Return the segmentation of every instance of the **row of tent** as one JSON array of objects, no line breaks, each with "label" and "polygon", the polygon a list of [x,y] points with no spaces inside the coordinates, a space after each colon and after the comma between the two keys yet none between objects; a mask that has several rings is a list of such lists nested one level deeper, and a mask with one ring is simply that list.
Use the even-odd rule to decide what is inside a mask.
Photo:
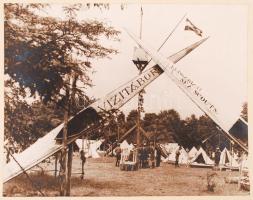
[{"label": "row of tent", "polygon": [[[102,157],[105,153],[105,151],[100,150],[101,144],[105,141],[103,140],[95,140],[77,139],[76,142],[75,142],[78,148],[78,152],[79,151],[83,150],[85,152],[85,156],[88,158],[89,157],[93,158],[97,158]],[[130,153],[131,150],[133,150],[134,146],[132,143],[130,144],[125,140],[121,143],[120,144],[120,148],[126,153]],[[115,148],[113,152],[115,156]]]},{"label": "row of tent", "polygon": [[85,153],[85,157],[90,158],[98,158],[102,157],[105,153],[106,152],[99,149],[104,141],[105,140],[99,139],[101,140],[93,140],[81,139],[77,139],[75,142],[78,148],[78,152],[79,151],[83,150]]},{"label": "row of tent", "polygon": [[[105,140],[95,140],[77,139],[76,142],[77,148],[78,146],[78,151],[84,150],[83,151],[85,152],[85,156],[88,158],[89,157],[93,158],[97,158],[102,157],[105,153],[106,152],[99,149],[104,141]],[[130,153],[130,152],[134,147],[135,146],[131,143],[130,145],[125,139],[121,144],[120,142],[120,148],[124,151]],[[113,152],[115,155],[115,148]]]},{"label": "row of tent", "polygon": [[[85,157],[90,158],[97,158],[102,157],[105,153],[105,151],[100,150],[101,144],[102,144],[104,140],[100,139],[101,140],[93,140],[81,139],[77,139],[75,142],[74,146],[74,150],[80,152],[82,149],[85,153]],[[18,158],[19,160],[20,155],[22,155],[23,154],[15,153],[13,154],[14,158]],[[6,159],[7,154],[6,150],[4,150],[4,156]],[[34,149],[34,152],[38,152],[38,149]],[[13,160],[11,156],[10,159],[11,160]],[[28,159],[26,158],[26,160],[30,160]],[[21,157],[24,158],[26,157]]]},{"label": "row of tent", "polygon": [[[193,167],[210,167],[214,166],[214,161],[210,158],[202,147],[198,148],[200,149],[198,150],[194,147],[187,153],[185,149],[182,147],[180,151],[179,162],[181,164],[185,164],[189,165]],[[225,168],[238,169],[241,163],[237,161],[237,159],[231,155],[229,151],[225,148],[224,148],[220,155],[220,158],[219,165],[224,167]],[[162,159],[164,161],[162,162],[167,162],[171,163],[175,162],[176,152],[179,147],[180,146],[176,143],[170,143],[168,144],[160,145],[166,152],[168,156],[167,157]]]},{"label": "row of tent", "polygon": [[[200,147],[198,151],[194,146],[188,153],[182,146],[181,151],[180,149],[179,164],[187,164],[193,166],[205,167],[212,166],[214,165],[214,161],[210,158],[202,147]],[[104,140],[97,140],[77,139],[75,143],[78,148],[78,152],[79,151],[83,150],[85,152],[85,156],[88,158],[98,158],[103,156],[105,152],[105,151],[100,150],[100,147]],[[179,147],[180,146],[176,143],[169,143],[167,144],[160,144],[160,146],[166,154],[167,156],[166,158],[162,158],[163,162],[175,163],[176,152]],[[224,149],[221,153],[219,165],[233,168],[237,168],[241,165],[240,164],[235,157],[231,156],[230,152],[225,148]],[[128,151],[128,153],[134,148],[134,144],[130,144],[125,140],[120,144],[120,148],[125,151]]]},{"label": "row of tent", "polygon": [[[97,140],[78,139],[77,139],[75,142],[74,147],[75,151],[79,151],[79,153],[82,149],[85,153],[85,157],[88,158],[99,158],[104,156],[105,152],[106,151],[101,150],[101,146],[104,141],[103,139]],[[134,145],[132,144],[128,144],[126,140],[125,140],[120,144],[120,148],[123,149],[127,150],[130,152],[134,147]],[[17,157],[20,155],[16,153],[12,155],[15,157]],[[6,158],[6,150],[4,153],[4,154]],[[11,160],[13,159],[11,158],[10,158]]]},{"label": "row of tent", "polygon": [[[181,164],[190,164],[191,166],[200,167],[209,167],[214,165],[214,161],[210,158],[202,147],[198,150],[194,147],[188,152],[182,147],[180,151],[179,162]],[[176,152],[179,147],[180,146],[176,143],[169,143],[164,145],[160,144],[160,147],[166,152],[168,156],[166,158],[162,158],[164,163],[165,162],[173,163],[175,162]],[[232,157],[228,150],[226,148],[221,152],[220,161],[220,165],[223,166],[235,168],[239,168],[239,164],[234,157]],[[125,140],[120,144],[120,148],[124,151],[128,151],[129,152],[134,148],[134,144],[130,144]]]},{"label": "row of tent", "polygon": [[[180,151],[179,162],[181,164],[185,164],[189,165],[193,167],[210,167],[214,166],[214,161],[210,158],[202,147],[200,147],[198,151],[196,147],[192,147],[192,149],[188,152],[182,147]],[[218,164],[224,168],[237,169],[239,168],[241,163],[238,161],[236,155],[232,156],[229,151],[225,148],[224,148],[220,155],[220,160]],[[166,152],[167,156],[166,158],[162,158],[163,162],[175,163],[176,152],[179,147],[180,146],[176,143],[169,143],[167,144],[160,144],[160,147]],[[134,144],[130,144],[125,140],[120,144],[120,148],[124,151],[128,151],[128,153],[134,148]],[[243,159],[244,163],[246,159]]]}]

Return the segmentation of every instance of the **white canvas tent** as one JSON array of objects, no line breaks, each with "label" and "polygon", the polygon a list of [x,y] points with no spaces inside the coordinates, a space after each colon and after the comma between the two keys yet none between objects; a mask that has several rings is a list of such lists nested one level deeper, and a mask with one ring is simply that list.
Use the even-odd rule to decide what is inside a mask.
[{"label": "white canvas tent", "polygon": [[179,158],[179,163],[183,164],[187,164],[189,159],[188,154],[184,148],[182,147]]},{"label": "white canvas tent", "polygon": [[[38,140],[28,148],[22,152],[18,154],[15,154],[14,157],[19,163],[22,163],[22,167],[25,171],[31,168],[37,164],[41,162],[46,158],[52,155],[56,152],[61,148],[61,145],[56,144],[55,139],[55,138],[59,132],[63,127],[63,124],[61,124],[46,135]],[[17,163],[12,159],[11,160],[11,161],[5,165],[4,164],[3,175],[3,182],[5,182],[22,173],[23,171]]]},{"label": "white canvas tent", "polygon": [[189,151],[188,155],[191,160],[194,156],[195,158],[195,154],[196,155],[198,151],[195,147],[194,145],[190,151]]},{"label": "white canvas tent", "polygon": [[[98,151],[99,148],[103,141],[104,140],[87,140],[77,139],[76,142],[77,146],[78,146],[80,151],[83,149],[85,153],[85,155],[87,158],[90,157],[95,158],[99,158],[100,156],[97,151]],[[83,147],[82,146],[83,144]]]},{"label": "white canvas tent", "polygon": [[[187,164],[188,162],[188,155],[184,148],[182,146],[182,149],[180,151],[179,160],[179,164]],[[176,152],[179,147],[178,145],[177,148],[174,149],[172,153],[171,152],[167,158],[162,161],[164,162],[170,162],[174,163],[176,159]]]},{"label": "white canvas tent", "polygon": [[194,157],[190,160],[190,164],[191,166],[200,167],[209,167],[214,165],[214,161],[213,160],[212,161],[201,146],[200,148],[195,156],[196,157]]},{"label": "white canvas tent", "polygon": [[227,149],[228,148],[224,148],[224,149],[221,153],[219,165],[222,166],[234,168],[238,168],[239,166],[238,162],[233,158]]},{"label": "white canvas tent", "polygon": [[128,158],[129,155],[131,150],[133,150],[134,146],[133,144],[127,144],[129,143],[125,140],[120,144],[121,152],[121,157],[120,164],[124,163]]},{"label": "white canvas tent", "polygon": [[179,146],[178,143],[166,143],[168,144],[164,144],[164,147],[168,154],[170,154],[176,151],[176,150]]},{"label": "white canvas tent", "polygon": [[178,147],[178,143],[167,143],[163,144],[160,144],[161,147],[164,151],[165,149],[165,151],[168,156],[166,158],[162,157],[162,161],[164,162],[168,162],[169,161],[169,157]]},{"label": "white canvas tent", "polygon": [[129,143],[125,140],[120,144],[120,147],[122,150],[123,151],[131,152],[129,151],[132,150],[134,146],[131,144],[127,144]]}]

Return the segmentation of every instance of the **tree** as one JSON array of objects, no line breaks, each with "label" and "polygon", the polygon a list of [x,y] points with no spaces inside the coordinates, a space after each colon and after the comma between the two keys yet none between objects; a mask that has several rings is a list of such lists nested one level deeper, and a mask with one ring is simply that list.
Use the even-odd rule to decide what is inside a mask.
[{"label": "tree", "polygon": [[[104,36],[110,39],[116,39],[119,32],[101,22],[95,21],[77,21],[75,17],[80,5],[64,6],[64,12],[66,19],[60,20],[50,17],[44,17],[37,14],[48,5],[41,4],[5,4],[4,10],[5,12],[5,72],[8,76],[8,79],[16,84],[16,89],[23,91],[28,89],[30,96],[38,98],[46,103],[51,101],[66,108],[67,96],[80,99],[86,101],[90,100],[85,93],[86,88],[92,86],[92,82],[89,76],[92,69],[91,58],[102,58],[118,52],[116,50],[102,46],[99,39]],[[14,84],[5,84],[11,90]],[[70,109],[72,115],[79,109]],[[71,94],[67,95],[67,89],[72,89]],[[75,107],[73,99],[71,107]]]},{"label": "tree", "polygon": [[[91,69],[92,69],[91,59],[108,57],[109,55],[117,53],[116,49],[108,48],[100,44],[100,38],[104,37],[108,39],[116,39],[119,32],[103,23],[95,20],[91,21],[77,21],[76,18],[77,13],[81,6],[80,4],[76,5],[64,6],[63,11],[65,18],[61,20],[50,17],[40,15],[41,10],[47,6],[43,4],[4,4],[4,10],[5,14],[4,31],[5,46],[4,50],[5,56],[4,70],[9,80],[17,84],[16,88],[22,91],[28,89],[31,97],[37,97],[44,103],[53,102],[64,109],[64,133],[62,157],[63,175],[65,176],[66,151],[67,125],[70,114],[75,114],[76,110],[73,109],[76,98],[82,98],[86,101],[90,101],[88,97],[85,93],[85,89],[92,86],[92,82],[90,78]],[[11,90],[14,84],[6,84]],[[18,109],[20,113],[23,110]]]},{"label": "tree", "polygon": [[145,115],[143,119],[143,128],[146,132],[147,133],[150,140],[154,141],[155,138],[157,140],[158,135],[157,130],[157,124],[158,118],[157,114],[153,113],[145,113]]},{"label": "tree", "polygon": [[119,138],[127,131],[126,126],[126,119],[125,115],[122,111],[118,113],[117,118],[117,131],[118,137],[116,138]]},{"label": "tree", "polygon": [[137,110],[131,110],[128,115],[126,119],[126,123],[127,129],[129,129],[133,127],[136,123],[138,114]]},{"label": "tree", "polygon": [[169,109],[171,110],[166,110],[162,111],[158,114],[157,131],[157,135],[162,135],[166,138],[167,142],[176,142],[180,143],[179,139],[178,137],[181,130],[181,121],[179,113],[173,109]]},{"label": "tree", "polygon": [[[37,95],[45,102],[53,100],[58,101],[63,99],[66,94],[66,89],[71,85],[67,77],[71,75],[71,79],[78,80],[84,89],[92,85],[89,75],[89,70],[92,68],[90,58],[100,57],[101,58],[117,52],[116,50],[104,47],[99,42],[99,37],[104,36],[108,38],[115,38],[119,32],[105,25],[101,22],[95,21],[88,22],[84,21],[79,22],[75,18],[76,12],[79,8],[75,6],[64,7],[64,11],[66,16],[66,20],[58,20],[51,17],[42,17],[34,13],[31,6],[25,6],[22,4],[5,4],[5,73],[9,75],[12,79],[19,83],[21,88],[29,88],[32,97]],[[75,87],[75,94],[83,96],[85,92],[79,87]]]},{"label": "tree", "polygon": [[8,141],[8,147],[14,151],[19,151],[26,147],[27,145],[27,141],[32,139],[31,138],[31,131],[30,122],[32,119],[32,111],[30,105],[29,105],[21,98],[25,96],[25,91],[23,90],[19,90],[13,80],[7,80],[9,81],[5,81],[5,91],[4,89],[5,102],[4,115],[5,113],[4,122],[5,130],[4,139],[6,141]]},{"label": "tree", "polygon": [[248,104],[249,103],[245,102],[242,107],[243,107],[241,113],[241,117],[246,121],[248,121]]},{"label": "tree", "polygon": [[[126,126],[126,131],[130,130],[132,127],[136,125],[137,121],[138,111],[134,109],[135,110],[131,110],[128,115],[126,119],[126,123],[125,128]],[[128,142],[136,143],[137,138],[136,135],[137,133],[136,128],[135,131],[134,129],[128,137]]]}]

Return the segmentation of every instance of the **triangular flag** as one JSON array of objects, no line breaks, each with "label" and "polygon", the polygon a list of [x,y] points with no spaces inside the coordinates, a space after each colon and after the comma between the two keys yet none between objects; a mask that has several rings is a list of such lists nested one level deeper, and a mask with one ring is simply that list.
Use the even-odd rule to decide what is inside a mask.
[{"label": "triangular flag", "polygon": [[194,32],[198,35],[202,37],[202,30],[201,30],[198,28],[187,18],[186,21],[186,25],[184,30],[189,30]]}]

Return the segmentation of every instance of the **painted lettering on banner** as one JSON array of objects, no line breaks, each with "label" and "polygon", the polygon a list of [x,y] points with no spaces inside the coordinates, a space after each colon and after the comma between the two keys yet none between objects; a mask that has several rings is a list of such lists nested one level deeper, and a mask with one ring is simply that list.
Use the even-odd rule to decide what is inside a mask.
[{"label": "painted lettering on banner", "polygon": [[153,67],[145,71],[140,75],[135,78],[131,81],[124,85],[119,88],[112,93],[111,93],[104,99],[100,101],[103,101],[99,103],[98,107],[103,110],[106,111],[113,109],[118,109],[143,89],[163,72],[159,67]]}]

